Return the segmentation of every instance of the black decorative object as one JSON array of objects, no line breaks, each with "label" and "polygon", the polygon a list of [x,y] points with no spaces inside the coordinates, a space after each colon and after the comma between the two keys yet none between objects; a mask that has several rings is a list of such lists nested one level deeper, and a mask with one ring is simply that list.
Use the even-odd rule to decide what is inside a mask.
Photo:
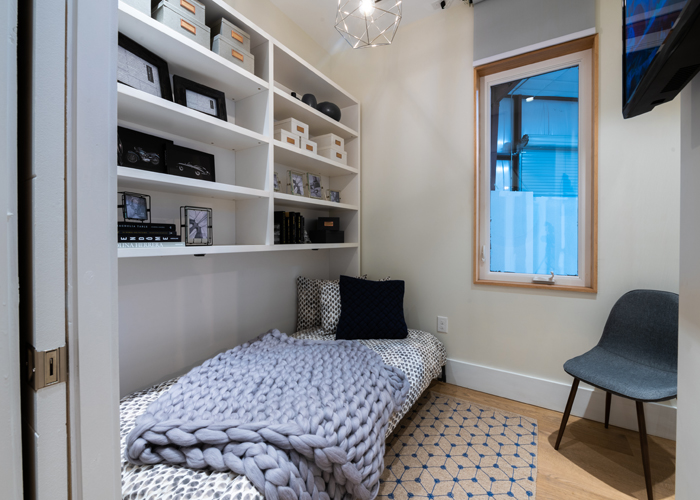
[{"label": "black decorative object", "polygon": [[317,104],[317,100],[315,96],[312,94],[306,94],[301,98],[302,102],[312,107],[312,108],[316,108]]},{"label": "black decorative object", "polygon": [[311,242],[316,244],[323,243],[344,243],[344,231],[334,230],[309,230],[308,233]]},{"label": "black decorative object", "polygon": [[166,173],[165,150],[168,145],[172,145],[172,141],[121,127],[118,127],[118,165],[129,167],[160,173]]},{"label": "black decorative object", "polygon": [[298,96],[296,92],[291,92],[291,96],[299,100],[301,99]]},{"label": "black decorative object", "polygon": [[150,223],[151,209],[151,200],[149,195],[127,192],[120,192],[121,200],[121,204],[118,206],[121,210],[124,221],[146,223]]},{"label": "black decorative object", "polygon": [[322,113],[339,122],[341,118],[341,111],[339,107],[335,104],[330,102],[322,102],[317,105],[316,109]]},{"label": "black decorative object", "polygon": [[182,206],[180,210],[181,232],[184,236],[186,246],[209,246],[213,245],[213,234],[212,209],[208,208],[198,207]]},{"label": "black decorative object", "polygon": [[168,66],[167,62],[119,32],[118,37],[118,57],[117,78],[118,82],[173,102]]},{"label": "black decorative object", "polygon": [[214,155],[172,144],[169,144],[166,149],[166,161],[168,174],[215,182],[215,159]]},{"label": "black decorative object", "polygon": [[179,76],[173,75],[173,82],[175,98],[175,102],[179,104],[187,107],[218,118],[224,121],[228,120],[226,108],[225,96],[224,92],[219,91]]},{"label": "black decorative object", "polygon": [[339,217],[319,217],[317,221],[316,228],[318,230],[339,231],[340,227],[339,225],[340,219]]},{"label": "black decorative object", "polygon": [[388,281],[378,282],[353,278],[346,276],[340,276],[341,313],[337,329],[336,339],[401,339],[407,337],[408,331],[404,316],[403,304],[405,285],[404,281]]}]

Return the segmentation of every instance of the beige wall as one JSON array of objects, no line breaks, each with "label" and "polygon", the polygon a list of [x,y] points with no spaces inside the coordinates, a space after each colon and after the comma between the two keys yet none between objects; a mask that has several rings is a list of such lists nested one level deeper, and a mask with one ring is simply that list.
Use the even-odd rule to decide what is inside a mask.
[{"label": "beige wall", "polygon": [[334,55],[332,78],[362,101],[363,272],[376,276],[387,275],[407,281],[406,318],[410,327],[436,332],[436,315],[449,316],[449,334],[441,336],[452,359],[569,384],[571,380],[561,369],[566,360],[591,348],[598,340],[611,306],[624,292],[636,288],[654,288],[677,291],[679,263],[680,109],[678,100],[641,117],[624,121],[621,112],[621,52],[619,3],[606,0],[598,0],[597,27],[600,34],[599,211],[599,291],[598,295],[514,289],[472,285],[474,132],[473,127],[472,9],[462,4],[400,29],[393,46]]},{"label": "beige wall", "polygon": [[330,70],[330,57],[328,53],[277,7],[268,0],[224,0],[230,5],[272,36],[322,72],[328,74]]}]

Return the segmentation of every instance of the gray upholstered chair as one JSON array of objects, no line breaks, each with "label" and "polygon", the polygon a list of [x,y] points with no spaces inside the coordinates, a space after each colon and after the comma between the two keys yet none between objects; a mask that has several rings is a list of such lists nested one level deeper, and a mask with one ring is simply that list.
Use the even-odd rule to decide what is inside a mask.
[{"label": "gray upholstered chair", "polygon": [[559,448],[580,380],[606,391],[605,428],[608,428],[611,398],[612,394],[635,400],[637,413],[647,494],[649,500],[653,497],[643,402],[671,400],[677,396],[678,320],[678,294],[653,290],[633,290],[622,296],[616,303],[610,313],[598,345],[583,355],[568,360],[564,365],[564,370],[574,378],[554,449]]}]

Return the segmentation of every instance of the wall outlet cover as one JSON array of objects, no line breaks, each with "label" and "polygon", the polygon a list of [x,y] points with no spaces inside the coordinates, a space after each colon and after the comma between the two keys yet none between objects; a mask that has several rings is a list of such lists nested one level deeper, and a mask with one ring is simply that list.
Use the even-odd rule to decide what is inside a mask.
[{"label": "wall outlet cover", "polygon": [[437,317],[438,321],[438,325],[437,330],[440,333],[448,333],[448,317],[439,316]]}]

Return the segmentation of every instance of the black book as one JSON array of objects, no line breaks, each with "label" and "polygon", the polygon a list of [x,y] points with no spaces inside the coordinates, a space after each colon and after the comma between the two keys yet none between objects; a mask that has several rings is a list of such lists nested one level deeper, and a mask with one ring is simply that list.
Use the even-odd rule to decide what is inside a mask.
[{"label": "black book", "polygon": [[300,243],[305,243],[305,219],[302,215],[301,217],[301,239]]},{"label": "black book", "polygon": [[155,230],[143,231],[139,230],[119,229],[118,232],[119,235],[124,235],[147,236],[177,236],[177,231],[159,230]]},{"label": "black book", "polygon": [[291,239],[291,234],[290,213],[285,211],[284,216],[284,233],[285,235],[284,240],[284,244],[289,244],[289,243]]},{"label": "black book", "polygon": [[139,231],[161,230],[172,231],[176,231],[176,228],[175,224],[147,223],[119,222],[118,223],[118,230],[129,230],[134,232]]},{"label": "black book", "polygon": [[295,242],[297,244],[303,243],[302,227],[301,223],[302,217],[300,213],[296,213],[296,228],[297,232]]},{"label": "black book", "polygon": [[[276,211],[274,214],[274,223],[275,227],[276,239],[275,243],[280,244],[284,244],[286,240],[285,236],[284,225],[284,212],[280,211]],[[279,232],[279,235],[276,233]]]},{"label": "black book", "polygon": [[147,243],[160,242],[181,242],[181,237],[177,235],[162,236],[154,235],[156,236],[142,235],[121,235],[121,233],[118,237],[118,243],[142,243],[149,242]]},{"label": "black book", "polygon": [[290,242],[291,244],[295,244],[297,240],[297,226],[296,228],[297,220],[297,214],[296,212],[292,212],[290,213],[291,235]]}]

